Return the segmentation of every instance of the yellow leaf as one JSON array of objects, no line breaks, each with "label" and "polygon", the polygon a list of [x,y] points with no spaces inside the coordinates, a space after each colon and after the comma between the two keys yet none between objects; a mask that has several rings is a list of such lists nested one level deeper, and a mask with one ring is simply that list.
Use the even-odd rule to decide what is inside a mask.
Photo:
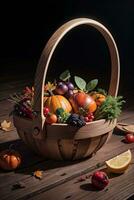
[{"label": "yellow leaf", "polygon": [[36,170],[33,174],[33,176],[39,179],[42,179],[43,173],[42,175],[42,171],[38,170]]},{"label": "yellow leaf", "polygon": [[3,120],[5,121],[1,122],[0,128],[5,131],[10,131],[11,129],[11,122],[9,121]]},{"label": "yellow leaf", "polygon": [[44,89],[45,91],[50,90],[54,90],[56,86],[55,85],[54,83],[48,82],[44,87]]}]

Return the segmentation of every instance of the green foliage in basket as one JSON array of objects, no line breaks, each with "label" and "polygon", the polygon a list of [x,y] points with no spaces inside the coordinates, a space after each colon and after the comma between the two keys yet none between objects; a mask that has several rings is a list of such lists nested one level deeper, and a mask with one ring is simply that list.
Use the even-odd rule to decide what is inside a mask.
[{"label": "green foliage in basket", "polygon": [[58,122],[61,123],[66,123],[68,119],[71,114],[66,112],[65,112],[63,108],[59,108],[56,110],[56,114],[58,118]]},{"label": "green foliage in basket", "polygon": [[125,101],[124,101],[122,96],[114,97],[110,95],[108,95],[106,99],[102,104],[96,111],[94,117],[95,115],[95,120],[104,119],[108,120],[112,120],[119,117],[120,113],[121,115],[122,106]]},{"label": "green foliage in basket", "polygon": [[63,81],[65,81],[69,80],[69,79],[71,76],[70,72],[68,71],[70,70],[68,70],[64,71],[64,72],[60,74],[59,78]]}]

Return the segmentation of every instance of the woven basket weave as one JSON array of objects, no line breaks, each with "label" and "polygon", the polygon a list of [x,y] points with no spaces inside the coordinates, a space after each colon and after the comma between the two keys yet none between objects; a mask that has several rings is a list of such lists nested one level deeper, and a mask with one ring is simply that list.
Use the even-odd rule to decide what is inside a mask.
[{"label": "woven basket weave", "polygon": [[117,96],[119,82],[120,68],[119,57],[117,48],[114,40],[112,36],[108,30],[100,23],[94,20],[86,18],[79,18],[70,21],[61,26],[52,36],[49,40],[44,49],[41,56],[39,61],[35,78],[35,82],[34,86],[35,90],[34,103],[34,110],[38,113],[37,117],[33,120],[27,119],[13,115],[14,120],[14,124],[16,128],[19,135],[26,144],[35,152],[47,158],[58,160],[75,160],[85,158],[95,153],[107,142],[111,135],[113,130],[116,125],[116,119],[111,122],[103,119],[91,122],[87,124],[81,128],[72,127],[66,124],[58,124],[46,125],[45,120],[43,113],[43,96],[44,84],[46,77],[48,67],[52,56],[57,46],[61,40],[69,31],[78,26],[83,25],[88,25],[93,27],[97,29],[104,37],[109,48],[111,59],[111,77],[108,95]]}]

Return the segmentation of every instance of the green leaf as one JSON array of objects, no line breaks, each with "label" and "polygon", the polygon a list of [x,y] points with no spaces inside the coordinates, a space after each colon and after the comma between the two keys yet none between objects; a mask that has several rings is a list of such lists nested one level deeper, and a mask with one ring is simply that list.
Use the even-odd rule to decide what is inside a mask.
[{"label": "green leaf", "polygon": [[120,113],[121,114],[123,102],[124,103],[126,102],[124,101],[122,96],[115,97],[108,95],[106,99],[96,111],[94,115],[95,116],[95,120],[104,119],[108,120],[112,120],[119,117]]},{"label": "green leaf", "polygon": [[58,115],[62,116],[64,112],[64,109],[63,108],[60,108],[56,109],[56,115]]},{"label": "green leaf", "polygon": [[99,93],[104,95],[107,96],[107,92],[103,89],[102,88],[98,88],[96,91]]},{"label": "green leaf", "polygon": [[86,86],[86,89],[88,92],[93,90],[97,85],[98,83],[98,79],[93,79],[95,80],[91,80]]},{"label": "green leaf", "polygon": [[79,89],[84,90],[85,90],[86,86],[86,84],[85,80],[77,76],[75,76],[74,79],[76,84]]},{"label": "green leaf", "polygon": [[59,78],[63,81],[64,81],[68,80],[71,76],[70,72],[68,71],[70,70],[68,70],[64,71],[63,73],[61,73]]}]

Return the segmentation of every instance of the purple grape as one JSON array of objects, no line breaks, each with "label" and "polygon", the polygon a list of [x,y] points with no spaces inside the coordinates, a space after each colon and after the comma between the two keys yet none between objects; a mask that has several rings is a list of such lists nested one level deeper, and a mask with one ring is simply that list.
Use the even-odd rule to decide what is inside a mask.
[{"label": "purple grape", "polygon": [[73,95],[73,91],[72,90],[68,90],[66,94],[65,95],[67,99],[71,97]]},{"label": "purple grape", "polygon": [[67,85],[63,82],[58,82],[57,86],[56,87],[56,93],[62,95],[64,95],[68,90],[68,89]]},{"label": "purple grape", "polygon": [[66,82],[66,84],[69,90],[74,90],[74,85],[70,82]]}]

